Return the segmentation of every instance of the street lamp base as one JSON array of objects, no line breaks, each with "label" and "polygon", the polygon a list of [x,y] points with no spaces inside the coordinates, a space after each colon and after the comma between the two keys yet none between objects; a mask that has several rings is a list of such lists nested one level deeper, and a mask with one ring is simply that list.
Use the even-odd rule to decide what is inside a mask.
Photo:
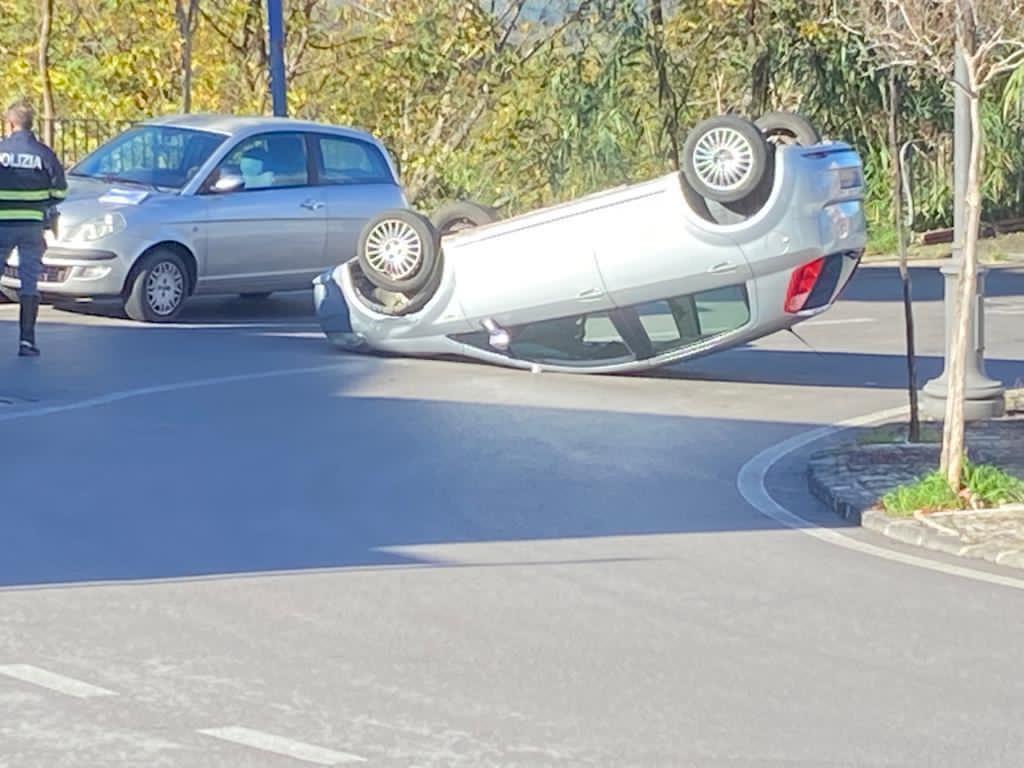
[{"label": "street lamp base", "polygon": [[[969,396],[964,399],[964,421],[986,421],[990,419],[996,419],[1007,414],[1007,401],[1000,388],[999,394],[993,397],[975,398]],[[945,421],[946,415],[946,407],[945,386],[941,394],[930,394],[927,387],[921,391],[921,414],[923,418],[933,421]]]},{"label": "street lamp base", "polygon": [[[976,270],[977,286],[975,297],[969,307],[969,330],[970,348],[965,365],[965,400],[964,411],[966,420],[973,421],[997,418],[1005,414],[1005,390],[1001,383],[988,377],[985,371],[984,356],[984,308],[985,280],[988,270],[980,265]],[[959,277],[962,269],[961,260],[955,257],[939,271],[945,276],[946,368],[941,375],[925,384],[921,391],[920,407],[922,415],[926,418],[944,421],[948,391],[948,351],[956,321],[955,308]]]}]

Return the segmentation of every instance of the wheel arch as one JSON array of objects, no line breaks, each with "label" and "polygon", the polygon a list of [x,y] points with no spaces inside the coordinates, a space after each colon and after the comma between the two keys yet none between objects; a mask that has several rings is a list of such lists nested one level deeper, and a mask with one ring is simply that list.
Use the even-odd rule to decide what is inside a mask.
[{"label": "wheel arch", "polygon": [[154,244],[146,248],[134,262],[125,279],[122,289],[122,295],[127,295],[144,260],[157,251],[164,249],[173,251],[183,259],[186,268],[188,281],[186,296],[194,293],[198,278],[198,262],[192,251],[182,243],[172,240],[166,240]]}]

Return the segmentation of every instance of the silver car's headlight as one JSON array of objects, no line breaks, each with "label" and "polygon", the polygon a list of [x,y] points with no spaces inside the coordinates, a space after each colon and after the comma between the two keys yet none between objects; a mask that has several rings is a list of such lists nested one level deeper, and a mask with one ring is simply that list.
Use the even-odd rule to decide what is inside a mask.
[{"label": "silver car's headlight", "polygon": [[125,220],[121,214],[113,212],[86,221],[73,228],[67,235],[67,240],[74,242],[92,242],[123,231],[126,226]]}]

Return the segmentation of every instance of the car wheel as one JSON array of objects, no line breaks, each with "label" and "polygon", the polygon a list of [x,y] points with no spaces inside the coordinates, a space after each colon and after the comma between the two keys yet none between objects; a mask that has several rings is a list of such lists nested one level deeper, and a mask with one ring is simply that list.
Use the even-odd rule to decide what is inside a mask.
[{"label": "car wheel", "polygon": [[367,223],[360,235],[357,253],[358,264],[369,281],[379,288],[389,291],[404,293],[415,293],[425,287],[434,269],[438,252],[438,235],[429,219],[415,212],[404,209],[396,209],[379,214]]},{"label": "car wheel", "polygon": [[160,249],[145,257],[136,269],[124,303],[125,312],[131,319],[141,322],[167,322],[173,320],[180,311],[188,292],[188,273],[183,260],[177,253],[171,250]]},{"label": "car wheel", "polygon": [[716,202],[732,202],[742,199],[756,189],[766,171],[768,150],[767,141],[755,124],[741,117],[727,115],[708,119],[697,125],[690,133],[684,146],[682,170],[687,180],[698,194]]},{"label": "car wheel", "polygon": [[820,133],[806,118],[799,114],[790,112],[772,112],[764,115],[755,121],[756,126],[760,129],[768,142],[778,145],[791,145],[810,146],[820,143],[821,139]]},{"label": "car wheel", "polygon": [[272,292],[247,292],[239,294],[240,298],[247,300],[264,300],[269,298],[272,294]]},{"label": "car wheel", "polygon": [[500,220],[501,216],[495,208],[470,201],[453,201],[442,206],[431,217],[431,221],[439,236],[443,237],[461,231],[496,222]]}]

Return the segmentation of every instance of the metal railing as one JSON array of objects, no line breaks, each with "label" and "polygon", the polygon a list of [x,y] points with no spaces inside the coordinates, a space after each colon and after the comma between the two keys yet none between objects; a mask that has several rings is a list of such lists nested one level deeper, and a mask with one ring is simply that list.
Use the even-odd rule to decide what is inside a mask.
[{"label": "metal railing", "polygon": [[[133,121],[119,120],[110,121],[91,118],[55,118],[53,122],[53,144],[52,148],[61,160],[65,168],[69,168],[105,142],[133,125]],[[41,140],[45,134],[41,117],[38,121],[38,134]],[[5,134],[5,128],[0,120],[0,138]]]}]

